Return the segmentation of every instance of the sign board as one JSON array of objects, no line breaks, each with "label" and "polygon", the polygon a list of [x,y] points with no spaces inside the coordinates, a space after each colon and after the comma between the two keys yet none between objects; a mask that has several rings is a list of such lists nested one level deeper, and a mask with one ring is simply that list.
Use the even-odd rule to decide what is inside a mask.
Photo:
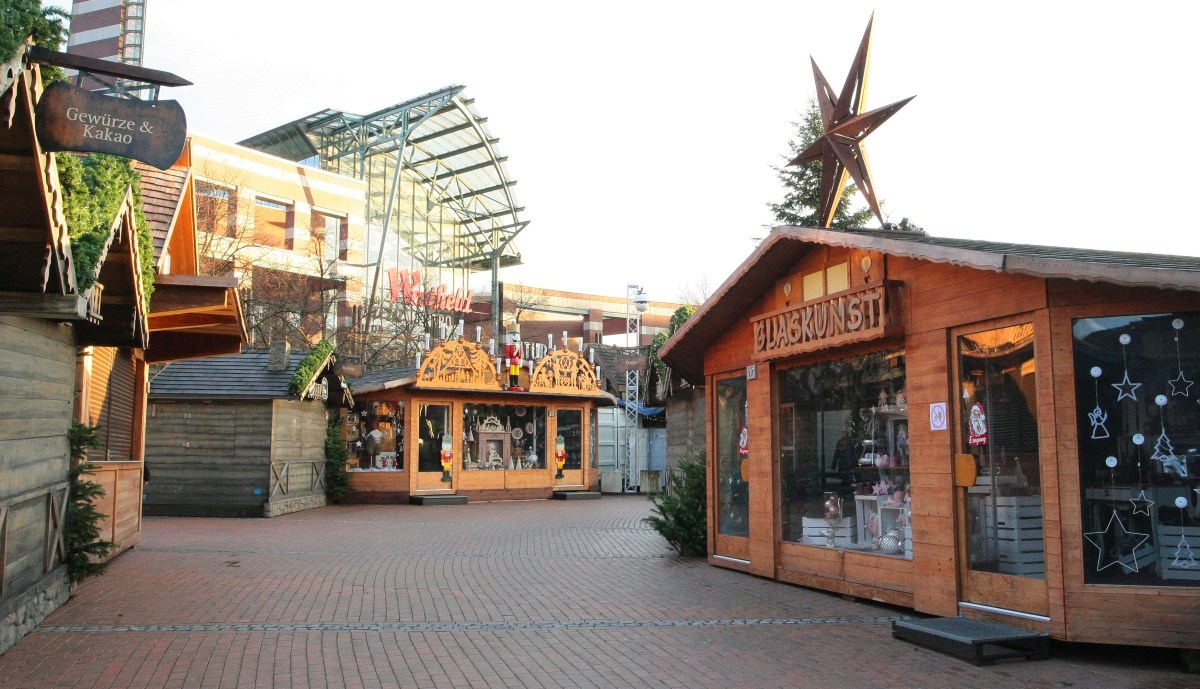
[{"label": "sign board", "polygon": [[946,402],[938,402],[930,404],[930,431],[946,431],[948,428],[948,411]]},{"label": "sign board", "polygon": [[432,310],[465,313],[471,313],[471,301],[475,291],[459,288],[451,295],[447,286],[443,284],[427,291],[422,288],[422,274],[418,271],[400,270],[393,268],[387,270],[392,301],[416,307],[423,306]]},{"label": "sign board", "polygon": [[107,96],[80,89],[60,80],[47,87],[37,105],[37,136],[43,150],[109,153],[142,161],[164,170],[174,164],[182,152],[186,137],[186,120],[182,107],[175,101],[145,101]]},{"label": "sign board", "polygon": [[893,291],[886,283],[803,303],[751,319],[753,342],[753,358],[760,360],[791,355],[898,334],[891,312],[895,300]]}]

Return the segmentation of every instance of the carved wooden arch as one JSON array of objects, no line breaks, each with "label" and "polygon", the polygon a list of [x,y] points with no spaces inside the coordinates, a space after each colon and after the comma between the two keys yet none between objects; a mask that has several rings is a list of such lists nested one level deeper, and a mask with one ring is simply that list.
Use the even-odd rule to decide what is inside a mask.
[{"label": "carved wooden arch", "polygon": [[594,368],[581,354],[565,349],[550,351],[537,365],[531,378],[529,390],[535,392],[561,394],[579,394],[594,395],[600,392],[599,382]]},{"label": "carved wooden arch", "polygon": [[495,363],[489,353],[477,344],[463,339],[443,342],[435,347],[428,353],[418,373],[415,386],[425,388],[468,389],[472,390],[495,391],[503,389],[495,369]]}]

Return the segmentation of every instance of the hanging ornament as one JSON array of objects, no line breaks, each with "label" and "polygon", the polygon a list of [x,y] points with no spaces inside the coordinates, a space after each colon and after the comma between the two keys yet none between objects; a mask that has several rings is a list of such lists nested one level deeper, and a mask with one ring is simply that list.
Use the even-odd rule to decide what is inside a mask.
[{"label": "hanging ornament", "polygon": [[1141,490],[1136,497],[1129,500],[1133,506],[1133,515],[1142,514],[1150,517],[1150,508],[1154,503],[1154,501],[1146,499],[1146,490]]},{"label": "hanging ornament", "polygon": [[[1149,539],[1150,535],[1127,531],[1115,508],[1104,531],[1084,533],[1084,538],[1098,548],[1097,571],[1101,571],[1117,563],[1127,571],[1138,572],[1138,561],[1137,550]],[[1110,456],[1105,459],[1105,465],[1110,469],[1110,489],[1115,492],[1115,469],[1118,464],[1117,457]],[[1105,545],[1109,540],[1108,535],[1110,531],[1114,531],[1111,561],[1105,562],[1105,556],[1110,552]],[[1126,564],[1122,554],[1134,539],[1133,537],[1141,537],[1128,551],[1131,564]]]},{"label": "hanging ornament", "polygon": [[1110,384],[1119,391],[1117,402],[1127,398],[1136,401],[1136,389],[1141,387],[1141,383],[1134,383],[1130,381],[1128,368],[1126,347],[1131,341],[1131,337],[1127,334],[1121,334],[1118,339],[1122,346],[1124,367],[1124,375],[1121,383]]},{"label": "hanging ornament", "polygon": [[1105,439],[1110,437],[1105,425],[1108,417],[1107,413],[1100,407],[1100,402],[1098,388],[1098,380],[1103,370],[1098,366],[1091,367],[1090,373],[1094,380],[1094,388],[1095,392],[1096,406],[1093,411],[1088,414],[1088,419],[1092,426],[1091,439]]},{"label": "hanging ornament", "polygon": [[[1119,565],[1127,571],[1138,572],[1137,549],[1146,543],[1150,538],[1149,534],[1128,531],[1114,509],[1104,530],[1096,532],[1087,532],[1083,534],[1087,541],[1096,547],[1099,551],[1096,564],[1096,571],[1101,571],[1115,564]],[[1113,533],[1114,548],[1112,549],[1113,555],[1105,561],[1110,552],[1105,546],[1110,532]],[[1121,552],[1125,550],[1131,542],[1133,547],[1128,548],[1131,564],[1127,564],[1121,557]]]},{"label": "hanging ornament", "polygon": [[1172,389],[1172,396],[1180,396],[1189,397],[1189,389],[1194,382],[1187,380],[1182,370],[1179,334],[1184,325],[1183,319],[1177,318],[1172,321],[1172,326],[1175,330],[1174,340],[1177,352],[1177,365],[1179,373],[1176,379],[1169,381]]},{"label": "hanging ornament", "polygon": [[1143,485],[1141,454],[1141,448],[1145,441],[1145,437],[1141,433],[1137,433],[1132,436],[1132,441],[1136,447],[1137,459],[1138,484],[1139,486]]},{"label": "hanging ornament", "polygon": [[1185,514],[1184,511],[1188,504],[1187,497],[1176,497],[1175,504],[1180,512],[1181,536],[1176,548],[1171,566],[1176,568],[1193,569],[1200,568],[1200,564],[1194,558],[1191,547],[1186,538],[1183,527]]},{"label": "hanging ornament", "polygon": [[1155,400],[1160,409],[1160,435],[1154,444],[1154,452],[1150,458],[1161,462],[1164,473],[1172,473],[1185,479],[1188,475],[1186,465],[1182,459],[1174,454],[1173,446],[1165,430],[1165,412],[1164,408],[1167,402],[1165,395],[1158,395]]}]

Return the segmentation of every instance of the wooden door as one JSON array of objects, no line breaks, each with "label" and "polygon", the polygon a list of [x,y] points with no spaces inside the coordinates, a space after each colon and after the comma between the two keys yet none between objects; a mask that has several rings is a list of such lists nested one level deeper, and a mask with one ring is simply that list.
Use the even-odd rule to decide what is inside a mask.
[{"label": "wooden door", "polygon": [[[455,425],[452,415],[452,404],[448,402],[422,402],[418,403],[417,425],[415,438],[418,443],[416,454],[416,479],[415,492],[420,494],[453,492],[456,488],[456,478],[461,466],[461,461],[453,461],[461,450],[461,442],[456,442]],[[448,476],[443,471],[440,457],[444,446],[452,452],[451,470]]]},{"label": "wooden door", "polygon": [[[715,557],[749,564],[749,538],[750,524],[749,499],[748,448],[751,440],[748,436],[748,410],[747,383],[745,375],[717,379],[711,403],[711,442],[714,449],[710,472],[710,514],[715,516],[710,527],[713,534],[712,552]],[[760,438],[758,442],[770,442],[770,438]]]},{"label": "wooden door", "polygon": [[1040,477],[1042,468],[1038,428],[1039,410],[1038,360],[1035,354],[1035,330],[1031,321],[990,324],[986,328],[962,329],[954,338],[957,420],[955,478],[959,552],[960,600],[968,607],[977,606],[1044,617],[1048,610]]}]

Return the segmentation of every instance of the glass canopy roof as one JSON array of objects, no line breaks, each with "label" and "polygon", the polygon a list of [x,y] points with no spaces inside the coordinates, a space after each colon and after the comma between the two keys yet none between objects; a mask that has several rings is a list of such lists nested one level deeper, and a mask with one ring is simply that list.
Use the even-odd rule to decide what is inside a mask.
[{"label": "glass canopy roof", "polygon": [[367,182],[367,246],[370,262],[420,269],[448,269],[453,273],[493,269],[494,256],[500,267],[520,264],[522,258],[513,240],[528,223],[519,219],[522,208],[516,205],[503,158],[496,151],[497,139],[487,130],[486,121],[473,108],[473,100],[462,97],[463,86],[450,86],[365,115],[327,109],[243,140],[242,145]]}]

